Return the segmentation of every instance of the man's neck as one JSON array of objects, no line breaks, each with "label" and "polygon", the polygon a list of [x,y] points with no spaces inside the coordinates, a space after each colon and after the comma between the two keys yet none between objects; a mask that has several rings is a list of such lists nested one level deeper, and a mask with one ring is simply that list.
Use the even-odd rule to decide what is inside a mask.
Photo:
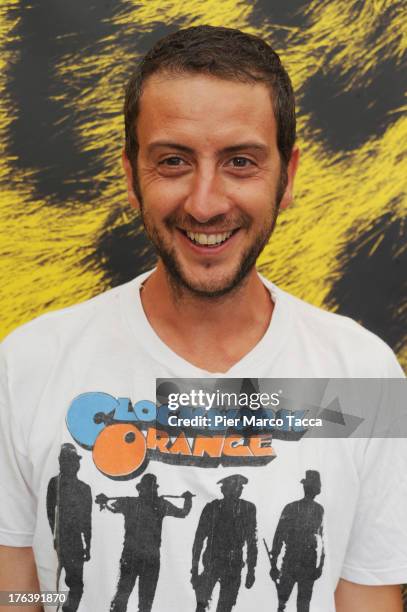
[{"label": "man's neck", "polygon": [[273,303],[267,290],[261,281],[255,269],[251,271],[241,285],[228,295],[217,298],[202,298],[184,290],[175,291],[160,261],[154,273],[149,277],[141,294],[143,307],[150,324],[158,335],[170,349],[195,366],[212,372],[225,372],[252,350],[264,335],[269,325],[273,309]]}]

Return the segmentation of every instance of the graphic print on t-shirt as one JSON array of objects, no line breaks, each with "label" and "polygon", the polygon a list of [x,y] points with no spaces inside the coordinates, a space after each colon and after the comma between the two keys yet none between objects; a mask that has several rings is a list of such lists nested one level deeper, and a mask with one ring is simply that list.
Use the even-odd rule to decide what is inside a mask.
[{"label": "graphic print on t-shirt", "polygon": [[[197,605],[196,612],[202,612],[206,610],[216,583],[219,582],[220,590],[217,610],[224,612],[230,612],[236,603],[241,582],[244,565],[243,548],[247,545],[247,574],[245,584],[246,588],[251,588],[255,581],[255,571],[257,560],[257,537],[256,506],[252,503],[240,498],[244,485],[248,483],[248,479],[240,474],[234,474],[219,480],[223,499],[217,499],[205,505],[200,517],[193,545],[192,575],[191,582],[196,595]],[[199,573],[198,568],[202,550],[203,572]]]},{"label": "graphic print on t-shirt", "polygon": [[[144,472],[151,460],[177,465],[186,465],[206,468],[249,465],[254,466],[268,465],[275,457],[271,434],[267,432],[255,433],[253,428],[241,433],[234,427],[212,430],[204,426],[192,427],[173,427],[168,424],[170,411],[167,405],[156,406],[153,402],[146,400],[137,401],[133,404],[129,398],[115,397],[103,392],[88,392],[80,395],[71,402],[66,420],[68,429],[73,439],[85,449],[91,450],[94,463],[98,470],[108,477],[117,480],[130,480]],[[302,436],[297,433],[291,433],[292,439],[297,440]]]},{"label": "graphic print on t-shirt", "polygon": [[[319,401],[327,384],[326,380],[314,380],[312,384],[300,380],[285,382],[286,390],[291,395],[280,397],[283,392],[259,392],[259,379],[192,379],[194,388],[191,392],[192,404],[181,403],[175,411],[171,405],[172,396],[185,396],[178,390],[191,387],[191,379],[177,379],[177,385],[170,380],[158,379],[155,402],[145,399],[134,402],[130,397],[116,397],[100,391],[83,393],[74,398],[69,408],[66,423],[72,438],[85,449],[91,450],[94,463],[100,472],[113,479],[120,480],[131,479],[142,474],[152,460],[175,465],[186,465],[206,468],[213,467],[261,466],[269,464],[275,457],[272,441],[273,437],[294,441],[300,440],[305,431],[302,426],[292,425],[290,420],[303,415],[308,401],[315,405],[309,407],[315,412],[320,412]],[[203,397],[212,398],[210,407],[192,403],[198,388]],[[233,402],[233,397],[238,398],[234,407],[226,407],[222,402],[224,397]],[[300,411],[295,404],[299,397],[304,405]],[[259,399],[267,397],[269,402],[266,409]],[[257,407],[255,413],[252,406],[255,398]],[[267,385],[268,379],[262,379],[262,386]],[[240,404],[241,399],[250,402],[245,405]],[[281,423],[276,427],[271,422]]]},{"label": "graphic print on t-shirt", "polygon": [[[185,576],[190,582],[196,598],[196,612],[205,612],[210,605],[215,585],[220,584],[216,612],[231,612],[237,603],[241,583],[249,590],[262,577],[255,574],[258,555],[256,505],[241,496],[250,479],[236,472],[217,481],[222,497],[210,501],[203,507],[192,544],[192,558],[191,577]],[[151,612],[160,572],[160,555],[163,519],[167,516],[186,518],[191,511],[194,494],[189,491],[180,494],[158,495],[159,484],[155,474],[144,474],[136,485],[138,495],[110,497],[103,493],[96,494],[95,501],[99,508],[124,517],[124,537],[116,590],[110,605],[110,612],[125,612],[138,577],[139,612]],[[314,583],[322,574],[324,562],[323,537],[323,507],[313,500],[321,491],[320,473],[315,470],[306,470],[306,475],[301,481],[304,488],[304,497],[285,506],[281,515],[270,551],[264,539],[271,566],[270,575],[275,584],[278,597],[278,612],[283,612],[296,583],[297,586],[297,612],[309,612]],[[69,590],[67,600],[62,609],[66,612],[76,612],[80,603],[84,587],[83,576],[84,562],[90,560],[91,528],[91,488],[77,477],[81,458],[73,444],[63,443],[59,456],[60,474],[50,479],[47,494],[47,511],[58,557],[57,589],[61,571],[65,571],[65,583]],[[183,498],[183,508],[172,504],[167,498]]]},{"label": "graphic print on t-shirt", "polygon": [[[95,500],[101,510],[106,509],[113,513],[120,513],[124,515],[124,537],[123,548],[120,563],[120,573],[115,595],[110,608],[110,612],[122,612],[127,610],[128,601],[138,577],[139,608],[140,612],[146,612],[151,610],[159,576],[160,566],[160,554],[162,525],[164,517],[169,516],[180,518],[185,518],[191,510],[193,493],[186,491],[181,495],[159,496],[157,478],[152,474],[144,474],[136,487],[140,495],[133,497],[124,497],[110,498],[102,493],[96,496]],[[168,501],[167,497],[179,497],[184,498],[183,508],[179,508]]]},{"label": "graphic print on t-shirt", "polygon": [[[270,575],[276,586],[279,604],[278,612],[283,612],[289,599],[295,584],[297,584],[297,612],[309,612],[314,583],[322,574],[325,557],[323,543],[323,507],[313,499],[321,492],[321,483],[319,471],[307,469],[305,478],[301,481],[304,487],[304,497],[285,506],[281,515],[274,537],[271,552],[265,543],[271,566]],[[281,564],[277,563],[284,547]]]},{"label": "graphic print on t-shirt", "polygon": [[46,505],[49,524],[53,535],[54,545],[58,559],[57,579],[56,590],[59,590],[60,571],[65,570],[65,582],[69,590],[67,600],[63,607],[63,611],[76,612],[82,597],[84,584],[83,579],[84,562],[90,560],[91,528],[92,495],[90,486],[78,479],[77,475],[80,468],[80,458],[73,444],[65,443],[61,447],[59,458],[60,472],[49,481],[47,492]]},{"label": "graphic print on t-shirt", "polygon": [[[309,612],[315,580],[321,576],[324,563],[322,520],[324,508],[313,499],[322,491],[319,471],[304,468],[304,497],[285,506],[279,521],[274,524],[275,534],[267,559],[271,566],[270,577],[265,570],[265,549],[258,550],[257,534],[267,544],[273,536],[269,523],[263,523],[267,507],[262,507],[258,480],[254,490],[256,502],[243,492],[250,490],[250,476],[239,472],[239,467],[260,470],[254,482],[276,457],[271,432],[251,426],[243,430],[229,424],[217,429],[204,426],[198,417],[195,426],[168,426],[170,412],[167,404],[142,400],[136,402],[102,392],[86,392],[74,398],[68,410],[66,424],[73,441],[79,444],[92,460],[88,465],[87,480],[100,482],[92,486],[95,505],[103,513],[92,516],[100,531],[122,534],[116,541],[122,541],[120,556],[112,564],[113,585],[109,588],[104,608],[113,612],[124,612],[132,607],[135,588],[139,612],[163,612],[162,603],[154,610],[157,593],[173,588],[172,583],[162,582],[163,531],[175,518],[183,519],[182,526],[170,528],[188,535],[190,556],[189,569],[184,564],[180,581],[195,603],[188,602],[196,612],[229,612],[247,604],[248,590],[269,590],[271,601],[278,598],[278,612],[282,612],[291,601],[295,586],[297,594],[297,612]],[[60,474],[50,479],[47,497],[47,511],[58,557],[57,583],[63,577],[70,592],[62,612],[88,612],[85,604],[81,604],[87,594],[85,561],[98,562],[94,553],[90,556],[91,516],[92,496],[90,486],[79,480],[80,457],[73,443],[63,443],[60,454]],[[190,481],[187,492],[166,483],[163,495],[161,469],[155,474],[150,471],[156,461],[178,471],[176,481],[183,480],[190,468],[201,468],[211,476],[207,483],[219,493],[207,494],[208,487],[196,487]],[[299,441],[302,433],[294,430],[279,432],[284,440]],[[273,497],[273,515],[278,517],[281,489],[278,496]],[[216,478],[216,468],[227,468],[226,476]],[[243,390],[251,393],[253,388],[246,382]],[[97,479],[88,469],[93,465],[97,472]],[[72,545],[68,551],[66,543],[72,538]]]}]

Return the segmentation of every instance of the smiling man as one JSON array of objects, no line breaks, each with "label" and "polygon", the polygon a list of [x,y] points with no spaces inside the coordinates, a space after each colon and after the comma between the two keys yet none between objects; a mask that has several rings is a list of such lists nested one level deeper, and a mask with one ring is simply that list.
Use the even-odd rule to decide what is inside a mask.
[{"label": "smiling man", "polygon": [[[81,611],[107,610],[114,595],[115,611],[138,608],[139,612],[185,612],[207,609],[212,596],[218,612],[277,611],[318,612],[402,612],[400,583],[407,580],[406,488],[404,475],[407,467],[405,441],[323,439],[267,440],[258,436],[188,437],[152,422],[148,415],[156,400],[155,378],[204,378],[222,383],[230,379],[339,378],[397,378],[403,375],[391,348],[352,320],[322,311],[286,293],[257,273],[255,261],[271,237],[279,212],[291,203],[299,155],[295,142],[295,109],[291,82],[278,57],[265,41],[237,30],[202,26],[179,31],[158,42],[144,58],[126,88],[125,113],[126,141],[123,158],[130,204],[138,209],[159,257],[156,269],[83,304],[41,317],[10,335],[3,344],[1,431],[0,590],[53,590],[66,584],[47,524],[46,487],[58,461],[61,445],[74,443],[81,451],[81,479],[94,490],[109,490],[106,499],[130,496],[145,469],[170,489],[191,490],[197,496],[181,527],[170,519],[163,527],[159,568],[156,563],[148,598],[125,594],[120,592],[119,574],[123,525],[111,514],[92,512],[92,545],[81,575]],[[280,531],[290,543],[290,564],[301,570],[289,577],[289,562],[280,558],[281,546],[257,556],[257,536],[270,543]],[[238,481],[246,486],[247,501],[234,494],[217,501],[217,483]],[[318,475],[318,505],[310,495],[299,501],[304,472],[309,480]],[[136,522],[148,533],[156,533],[154,500]],[[301,504],[301,513],[291,519],[285,509]],[[214,519],[201,523],[212,507]],[[77,610],[68,601],[62,610]],[[216,559],[208,557],[207,550],[216,551]],[[151,565],[147,555],[144,576]]]},{"label": "smiling man", "polygon": [[[129,183],[130,197],[136,207],[140,204],[145,227],[163,262],[158,269],[163,272],[168,271],[174,284],[198,297],[216,298],[228,294],[251,277],[264,295],[264,288],[254,269],[256,259],[268,241],[275,224],[279,205],[287,205],[291,190],[286,190],[288,173],[291,187],[298,159],[298,150],[293,150],[290,159],[286,162],[280,158],[276,137],[277,127],[270,109],[270,91],[262,84],[221,80],[217,77],[199,73],[195,75],[153,75],[145,86],[137,132],[140,145],[137,171],[127,159],[135,159],[130,151],[124,161]],[[133,170],[140,184],[139,201],[131,194],[133,182]],[[214,100],[219,101],[213,109]]]}]

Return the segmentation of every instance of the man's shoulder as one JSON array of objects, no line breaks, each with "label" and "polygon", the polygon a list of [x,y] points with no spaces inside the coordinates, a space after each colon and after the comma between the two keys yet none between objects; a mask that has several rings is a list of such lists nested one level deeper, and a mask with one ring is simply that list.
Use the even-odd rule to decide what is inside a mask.
[{"label": "man's shoulder", "polygon": [[[33,354],[37,360],[50,358],[67,345],[73,345],[76,338],[81,338],[90,324],[97,325],[99,321],[102,325],[107,318],[116,316],[120,306],[120,295],[130,283],[110,289],[85,301],[68,307],[43,314],[13,330],[1,343],[2,351],[7,358],[13,359],[14,354],[18,356],[20,363],[27,358],[31,361]],[[134,283],[137,279],[130,282]]]},{"label": "man's shoulder", "polygon": [[339,365],[343,366],[343,376],[366,377],[374,376],[392,377],[403,376],[402,371],[391,348],[377,335],[367,329],[350,317],[328,311],[307,302],[273,285],[273,289],[282,309],[289,311],[290,321],[290,333],[295,335],[299,342],[305,341],[312,349],[312,353],[321,359],[332,360]]},{"label": "man's shoulder", "polygon": [[7,398],[7,405],[13,405],[14,415],[21,414],[27,410],[27,403],[33,410],[42,396],[47,382],[54,374],[62,380],[70,380],[74,368],[80,371],[82,360],[91,359],[90,354],[109,354],[111,347],[127,343],[128,333],[121,312],[122,294],[132,290],[131,286],[138,280],[137,279],[107,291],[76,305],[44,314],[14,330],[0,343],[0,383]]}]

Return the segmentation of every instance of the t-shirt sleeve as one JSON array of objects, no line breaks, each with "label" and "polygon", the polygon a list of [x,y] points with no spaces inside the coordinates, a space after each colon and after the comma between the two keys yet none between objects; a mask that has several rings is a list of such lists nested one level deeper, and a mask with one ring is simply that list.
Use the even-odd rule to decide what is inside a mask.
[{"label": "t-shirt sleeve", "polygon": [[385,585],[407,583],[407,524],[406,520],[407,494],[406,474],[407,470],[407,442],[405,438],[389,439],[376,438],[369,440],[360,479],[361,485],[357,508],[350,536],[341,576],[345,579],[356,583],[368,585]]},{"label": "t-shirt sleeve", "polygon": [[22,447],[22,437],[18,429],[10,399],[7,380],[7,370],[3,352],[0,346],[0,501],[0,545],[20,547],[32,545],[33,534],[36,517],[36,505],[35,498],[29,484],[30,483],[31,465]]},{"label": "t-shirt sleeve", "polygon": [[[366,448],[362,465],[360,469],[360,490],[358,502],[341,575],[345,579],[356,583],[368,585],[385,585],[407,583],[407,459],[407,436],[395,438],[372,438],[366,441]],[[384,424],[390,425],[389,417],[385,413],[388,407],[390,387],[395,392],[396,387],[386,385],[386,379],[405,379],[397,383],[389,381],[389,385],[406,385],[405,375],[394,354],[386,344],[385,349],[381,354],[382,374],[382,386],[384,390],[379,403],[379,415],[384,416]],[[382,427],[382,430],[392,431],[392,427]],[[404,418],[400,423],[405,428]]]}]

